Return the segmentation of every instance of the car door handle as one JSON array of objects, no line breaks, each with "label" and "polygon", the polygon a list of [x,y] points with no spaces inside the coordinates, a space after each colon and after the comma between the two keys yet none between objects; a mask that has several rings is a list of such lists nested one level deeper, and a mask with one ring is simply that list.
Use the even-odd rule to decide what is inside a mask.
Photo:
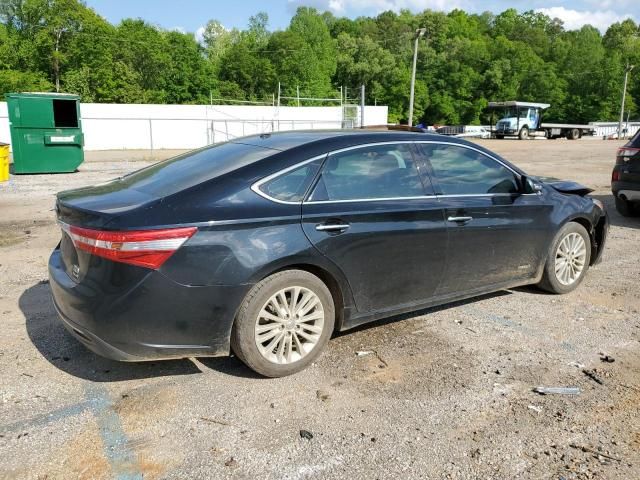
[{"label": "car door handle", "polygon": [[470,216],[449,216],[447,220],[450,222],[462,223],[466,223],[472,220],[474,218]]},{"label": "car door handle", "polygon": [[315,229],[318,231],[339,232],[347,229],[351,226],[349,224],[339,223],[332,223],[328,224],[320,224],[316,225]]}]

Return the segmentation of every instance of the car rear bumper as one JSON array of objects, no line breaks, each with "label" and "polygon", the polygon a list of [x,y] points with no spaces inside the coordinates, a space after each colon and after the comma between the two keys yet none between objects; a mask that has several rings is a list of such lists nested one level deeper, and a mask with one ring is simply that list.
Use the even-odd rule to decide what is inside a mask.
[{"label": "car rear bumper", "polygon": [[640,182],[618,181],[613,181],[612,184],[612,192],[614,196],[618,197],[622,197],[630,201],[640,201]]},{"label": "car rear bumper", "polygon": [[631,201],[640,201],[640,190],[639,190],[622,189],[617,192],[617,196],[625,199]]},{"label": "car rear bumper", "polygon": [[71,334],[92,351],[102,356],[119,361],[137,361],[196,356],[219,356],[228,355],[231,329],[237,308],[250,286],[186,286],[175,282],[159,272],[150,270],[142,273],[141,279],[129,285],[119,285],[115,282],[97,282],[93,279],[75,283],[66,272],[59,252],[56,248],[49,260],[49,277],[54,305],[63,324]]},{"label": "car rear bumper", "polygon": [[52,297],[53,304],[64,327],[79,341],[89,349],[100,356],[114,360],[127,362],[128,361],[142,361],[146,358],[129,354],[118,349],[87,330],[74,323],[62,313],[56,302],[55,297]]}]

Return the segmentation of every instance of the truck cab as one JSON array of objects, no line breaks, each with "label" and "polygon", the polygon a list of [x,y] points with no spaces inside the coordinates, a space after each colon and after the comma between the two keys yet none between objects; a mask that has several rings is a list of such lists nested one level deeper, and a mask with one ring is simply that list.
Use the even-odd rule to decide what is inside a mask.
[{"label": "truck cab", "polygon": [[492,132],[496,138],[501,139],[507,136],[517,136],[521,139],[525,139],[529,137],[530,133],[539,130],[542,115],[542,111],[550,106],[549,104],[510,101],[508,102],[489,102],[489,108],[492,113],[492,117],[498,119]]}]

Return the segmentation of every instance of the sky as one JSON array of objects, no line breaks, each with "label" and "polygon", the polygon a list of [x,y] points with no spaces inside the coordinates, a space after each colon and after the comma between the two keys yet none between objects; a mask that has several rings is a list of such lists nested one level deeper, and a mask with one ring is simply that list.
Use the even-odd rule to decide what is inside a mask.
[{"label": "sky", "polygon": [[270,30],[285,29],[298,6],[312,6],[322,11],[331,11],[337,16],[353,18],[363,15],[372,16],[387,10],[397,11],[404,8],[417,12],[426,9],[449,11],[456,8],[479,13],[487,10],[497,13],[513,7],[520,11],[537,10],[564,21],[566,29],[576,29],[588,23],[604,32],[610,24],[629,18],[640,22],[640,0],[632,0],[493,0],[481,3],[470,0],[182,0],[178,2],[170,0],[84,0],[87,4],[112,23],[117,23],[124,18],[140,18],[167,29],[174,29],[196,33],[211,19],[219,20],[226,28],[246,28],[248,17],[260,11],[267,11],[270,20],[269,25]]}]

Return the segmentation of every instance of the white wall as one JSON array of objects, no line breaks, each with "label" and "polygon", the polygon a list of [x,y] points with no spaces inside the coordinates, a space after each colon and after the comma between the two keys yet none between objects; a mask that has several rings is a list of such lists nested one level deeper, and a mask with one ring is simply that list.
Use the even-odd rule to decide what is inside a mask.
[{"label": "white wall", "polygon": [[[598,137],[603,137],[612,135],[616,135],[618,131],[619,123],[617,122],[592,122],[589,124],[595,127],[595,131],[594,135]],[[626,138],[631,138],[640,128],[640,122],[623,122],[622,126],[623,130],[627,128]]]},{"label": "white wall", "polygon": [[7,106],[6,102],[0,102],[0,143],[5,143],[9,144],[11,143],[10,139],[10,135],[8,117]]},{"label": "white wall", "polygon": [[[86,150],[131,149],[171,149],[194,148],[246,135],[284,130],[342,128],[342,107],[295,107],[241,106],[113,104],[81,104],[81,113]],[[365,125],[386,124],[388,107],[384,106],[365,106]],[[6,103],[0,103],[0,141],[10,143]],[[354,126],[360,126],[357,118]]]}]

